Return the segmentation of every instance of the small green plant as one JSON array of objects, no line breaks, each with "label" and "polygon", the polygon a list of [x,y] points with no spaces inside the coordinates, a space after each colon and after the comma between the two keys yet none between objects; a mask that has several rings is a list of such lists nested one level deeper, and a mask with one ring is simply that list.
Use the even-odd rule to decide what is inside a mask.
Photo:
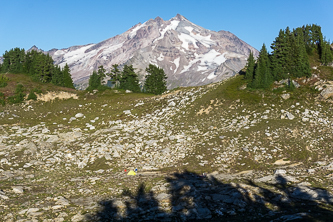
[{"label": "small green plant", "polygon": [[0,88],[2,88],[7,86],[7,81],[8,83],[9,79],[3,75],[0,75]]},{"label": "small green plant", "polygon": [[28,96],[27,100],[37,100],[37,97],[33,90],[31,90]]},{"label": "small green plant", "polygon": [[0,104],[3,106],[5,106],[5,98],[4,94],[0,92]]},{"label": "small green plant", "polygon": [[24,100],[25,95],[24,92],[24,86],[22,84],[18,84],[16,87],[15,91],[15,95],[13,96],[8,97],[8,101],[10,104],[14,104],[23,102]]},{"label": "small green plant", "polygon": [[32,88],[32,92],[39,94],[43,93],[42,92],[42,90],[38,88],[34,88],[33,90]]}]

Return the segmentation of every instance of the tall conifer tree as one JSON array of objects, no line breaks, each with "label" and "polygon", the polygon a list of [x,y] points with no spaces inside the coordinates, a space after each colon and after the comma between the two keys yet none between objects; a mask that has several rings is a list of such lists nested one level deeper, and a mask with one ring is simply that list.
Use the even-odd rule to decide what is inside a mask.
[{"label": "tall conifer tree", "polygon": [[273,80],[270,70],[270,62],[265,44],[263,44],[262,48],[261,48],[257,62],[257,66],[255,70],[255,74],[254,79],[250,85],[250,87],[255,88],[267,88],[271,84]]},{"label": "tall conifer tree", "polygon": [[144,90],[148,93],[152,93],[156,95],[157,95],[161,94],[167,90],[166,84],[166,80],[167,78],[163,69],[151,64],[149,64],[149,65],[146,69],[147,74],[144,86]]},{"label": "tall conifer tree", "polygon": [[248,58],[247,61],[246,69],[245,78],[246,79],[250,81],[254,80],[253,79],[254,73],[255,64],[255,60],[252,52],[251,50]]},{"label": "tall conifer tree", "polygon": [[72,80],[69,67],[67,63],[66,64],[63,70],[62,69],[63,77],[63,84],[62,86],[70,88],[74,88],[73,80]]},{"label": "tall conifer tree", "polygon": [[139,84],[138,75],[136,74],[132,65],[125,65],[123,69],[121,77],[119,81],[120,83],[120,88],[123,89],[131,90],[133,92],[141,92]]}]

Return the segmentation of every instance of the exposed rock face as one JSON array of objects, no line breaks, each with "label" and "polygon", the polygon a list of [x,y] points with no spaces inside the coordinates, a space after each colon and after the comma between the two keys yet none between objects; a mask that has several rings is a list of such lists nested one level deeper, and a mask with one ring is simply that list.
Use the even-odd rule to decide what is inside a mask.
[{"label": "exposed rock face", "polygon": [[167,22],[158,17],[153,20],[152,19],[142,24],[138,24],[122,34],[116,36],[96,44],[90,44],[82,46],[75,46],[64,49],[53,49],[47,52],[53,57],[56,63],[63,67],[66,63],[69,65],[74,83],[85,86],[93,70],[97,70],[98,66],[102,65],[108,70],[115,64],[132,64],[137,70],[141,81],[144,81],[145,72],[145,68],[151,63],[163,68],[168,77],[168,88],[174,88],[180,86],[192,86],[203,85],[225,79],[232,76],[245,66],[248,55],[252,51],[257,57],[258,51],[238,38],[232,33],[225,31],[216,32],[205,29],[192,23],[182,16],[178,15]]}]

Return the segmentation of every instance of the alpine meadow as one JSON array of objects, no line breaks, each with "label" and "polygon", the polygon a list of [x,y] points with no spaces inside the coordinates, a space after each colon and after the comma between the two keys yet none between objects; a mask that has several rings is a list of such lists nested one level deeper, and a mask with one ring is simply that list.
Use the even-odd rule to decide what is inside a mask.
[{"label": "alpine meadow", "polygon": [[78,221],[326,221],[332,221],[333,210],[333,45],[325,36],[319,24],[305,25],[297,28],[281,27],[271,45],[263,45],[259,51],[228,31],[212,31],[199,26],[179,14],[168,21],[158,17],[136,25],[123,33],[98,43],[45,51],[34,46],[28,50],[17,48],[7,49],[0,61],[0,220],[7,222],[41,221],[45,222]]}]

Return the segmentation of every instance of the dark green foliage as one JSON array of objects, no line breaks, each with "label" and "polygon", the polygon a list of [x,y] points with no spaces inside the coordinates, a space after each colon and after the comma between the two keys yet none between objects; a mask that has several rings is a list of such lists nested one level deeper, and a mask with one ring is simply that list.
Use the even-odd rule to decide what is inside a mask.
[{"label": "dark green foliage", "polygon": [[5,104],[5,95],[4,94],[0,92],[0,104],[3,106],[5,106],[6,102]]},{"label": "dark green foliage", "polygon": [[139,84],[138,75],[136,74],[132,65],[125,65],[121,76],[119,80],[120,85],[119,87],[120,89],[129,90],[133,92],[141,92]]},{"label": "dark green foliage", "polygon": [[55,85],[59,86],[63,85],[63,73],[60,67],[59,66],[55,66],[53,70],[53,74],[51,82],[52,83]]},{"label": "dark green foliage", "polygon": [[63,81],[61,85],[62,86],[70,88],[74,88],[73,80],[72,80],[69,67],[67,64],[67,62],[63,70],[62,71]]},{"label": "dark green foliage", "polygon": [[327,65],[333,62],[333,51],[331,50],[331,46],[330,42],[329,42],[324,39],[322,43],[321,44],[321,53],[320,58],[321,56],[321,62],[323,65]]},{"label": "dark green foliage", "polygon": [[25,53],[24,49],[15,48],[7,52],[7,50],[3,56],[4,58],[3,64],[1,67],[1,72],[6,73],[4,72],[19,73],[24,73],[30,75],[33,80],[39,82],[46,83],[51,82],[56,85],[70,88],[74,88],[73,83],[71,77],[69,68],[65,66],[63,71],[57,66],[55,66],[52,57],[41,52],[33,50],[27,53]]},{"label": "dark green foliage", "polygon": [[[321,27],[316,25],[307,25],[290,31],[289,27],[284,30],[280,30],[279,34],[271,45],[272,53],[268,54],[264,47],[262,49],[257,60],[257,63],[254,67],[254,79],[247,85],[252,88],[266,88],[275,80],[290,79],[304,77],[311,77],[311,72],[308,55],[316,51],[320,56],[321,62],[325,65],[330,64],[333,60],[333,56],[330,43],[325,40],[321,32]],[[251,80],[252,67],[248,63],[247,70],[246,79]]]},{"label": "dark green foliage", "polygon": [[255,61],[252,51],[251,51],[248,58],[246,68],[245,79],[252,81],[254,76],[255,62]]},{"label": "dark green foliage", "polygon": [[3,75],[0,75],[0,89],[2,87],[6,87],[7,85],[7,81],[9,81],[9,79]]},{"label": "dark green foliage", "polygon": [[97,73],[100,79],[101,83],[101,84],[105,84],[104,79],[106,76],[106,71],[103,66],[99,66],[98,69]]},{"label": "dark green foliage", "polygon": [[270,70],[270,62],[265,44],[263,44],[262,48],[259,54],[259,56],[257,62],[257,66],[255,70],[255,73],[253,81],[248,85],[252,88],[268,88],[273,81],[273,79]]},{"label": "dark green foliage", "polygon": [[89,91],[91,91],[98,88],[100,85],[101,87],[101,81],[96,71],[93,71],[93,72],[89,79],[89,85],[87,89]]},{"label": "dark green foliage", "polygon": [[149,64],[149,65],[146,69],[147,74],[145,82],[144,87],[145,92],[150,93],[157,95],[161,94],[167,90],[166,84],[166,80],[167,78],[163,69],[151,64]]},{"label": "dark green foliage", "polygon": [[25,60],[25,51],[24,49],[16,48],[14,49],[12,49],[8,52],[7,50],[3,55],[4,60],[1,68],[1,72],[4,73],[8,72],[15,73],[22,73],[23,71],[23,67]]},{"label": "dark green foliage", "polygon": [[99,65],[97,73],[96,71],[93,71],[93,72],[89,79],[89,85],[87,89],[89,91],[91,91],[95,89],[100,90],[104,90],[108,87],[102,85],[102,82],[103,80],[106,76],[106,71],[103,66],[100,66]]},{"label": "dark green foliage", "polygon": [[115,64],[111,66],[113,67],[113,68],[110,73],[106,74],[110,77],[111,84],[115,86],[115,88],[119,88],[119,82],[121,75],[121,73],[118,67],[120,66],[117,64]]},{"label": "dark green foliage", "polygon": [[308,56],[306,52],[306,46],[304,40],[303,32],[301,28],[298,28],[294,31],[295,41],[293,49],[293,60],[292,67],[290,71],[291,75],[296,78],[305,76],[306,77],[310,77],[311,73]]},{"label": "dark green foliage", "polygon": [[24,86],[22,84],[18,84],[16,87],[15,91],[15,95],[13,96],[11,96],[7,98],[9,103],[12,104],[20,103],[24,101],[25,94],[24,93]]},{"label": "dark green foliage", "polygon": [[271,63],[271,65],[272,75],[275,80],[279,80],[284,79],[288,77],[289,70],[288,62],[291,56],[289,55],[291,50],[291,47],[289,43],[290,37],[290,32],[288,26],[285,33],[285,31],[281,29],[278,36],[275,40],[271,45],[271,49],[273,50],[270,57]]},{"label": "dark green foliage", "polygon": [[34,94],[34,90],[31,90],[28,96],[27,100],[37,100],[37,97],[35,93]]}]

